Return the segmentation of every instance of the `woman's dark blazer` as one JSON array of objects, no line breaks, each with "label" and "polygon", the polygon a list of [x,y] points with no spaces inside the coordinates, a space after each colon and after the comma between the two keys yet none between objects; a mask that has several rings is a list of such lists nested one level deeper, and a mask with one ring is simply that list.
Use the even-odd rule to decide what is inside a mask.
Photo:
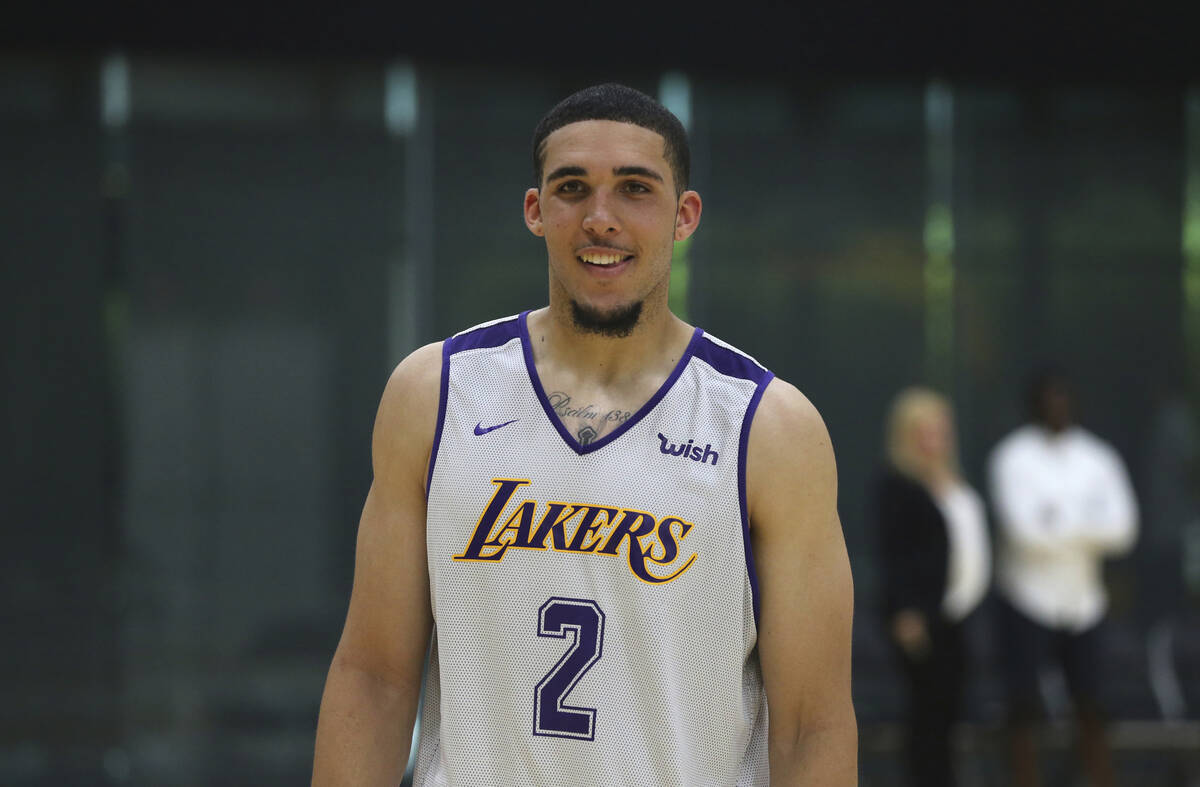
[{"label": "woman's dark blazer", "polygon": [[925,487],[891,468],[884,468],[878,474],[875,484],[874,506],[877,531],[881,540],[883,577],[884,613],[887,619],[903,609],[914,608],[922,611],[931,623],[941,617],[941,607],[946,588],[949,543],[945,518]]}]

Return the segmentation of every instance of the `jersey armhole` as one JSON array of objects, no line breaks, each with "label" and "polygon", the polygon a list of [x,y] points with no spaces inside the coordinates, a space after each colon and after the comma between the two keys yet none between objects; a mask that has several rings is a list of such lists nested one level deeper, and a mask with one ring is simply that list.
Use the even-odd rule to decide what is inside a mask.
[{"label": "jersey armhole", "polygon": [[425,499],[428,503],[435,465],[444,424],[446,413],[448,394],[451,348],[452,342],[448,340],[443,343],[442,350],[442,363],[440,375],[439,400],[435,431],[430,453],[425,488]]},{"label": "jersey armhole", "polygon": [[746,568],[751,587],[753,611],[756,629],[759,623],[759,590],[751,539],[746,486],[746,471],[749,436],[754,416],[767,386],[774,377],[773,373],[767,371],[761,378],[749,402],[743,419],[738,448],[738,490]]}]

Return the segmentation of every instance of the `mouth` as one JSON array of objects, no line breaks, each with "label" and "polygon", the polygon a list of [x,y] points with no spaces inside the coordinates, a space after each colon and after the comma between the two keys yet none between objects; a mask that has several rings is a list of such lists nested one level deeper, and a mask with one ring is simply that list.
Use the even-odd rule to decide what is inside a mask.
[{"label": "mouth", "polygon": [[591,248],[582,250],[576,255],[578,260],[590,266],[601,268],[612,268],[632,260],[634,255],[626,253],[622,250],[609,248]]}]

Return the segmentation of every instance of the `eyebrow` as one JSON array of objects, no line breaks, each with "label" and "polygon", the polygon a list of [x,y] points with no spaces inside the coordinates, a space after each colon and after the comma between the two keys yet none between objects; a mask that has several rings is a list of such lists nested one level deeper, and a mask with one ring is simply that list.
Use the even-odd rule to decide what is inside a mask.
[{"label": "eyebrow", "polygon": [[566,177],[583,176],[587,174],[586,169],[579,166],[562,166],[551,172],[546,178],[547,182]]},{"label": "eyebrow", "polygon": [[[643,176],[660,182],[665,182],[663,176],[657,172],[645,167],[633,165],[613,167],[613,175],[618,176]],[[587,176],[587,172],[585,168],[573,165],[559,167],[552,171],[546,178],[547,182],[567,177]]]},{"label": "eyebrow", "polygon": [[664,182],[662,175],[655,171],[641,166],[625,166],[614,168],[613,174],[619,176],[637,175],[650,178],[659,182]]}]

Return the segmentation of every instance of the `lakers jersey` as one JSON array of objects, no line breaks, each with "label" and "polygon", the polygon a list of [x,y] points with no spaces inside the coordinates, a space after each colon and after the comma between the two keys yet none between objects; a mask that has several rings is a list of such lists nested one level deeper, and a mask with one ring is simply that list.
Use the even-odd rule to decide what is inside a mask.
[{"label": "lakers jersey", "polygon": [[414,781],[415,785],[757,785],[767,784],[767,712],[757,654],[757,587],[749,538],[745,491],[746,452],[752,416],[772,375],[749,357],[696,328],[685,353],[661,388],[638,412],[594,442],[582,446],[563,426],[536,373],[524,313],[460,333],[444,343],[439,412],[427,484],[427,547],[434,636],[426,682]]}]

